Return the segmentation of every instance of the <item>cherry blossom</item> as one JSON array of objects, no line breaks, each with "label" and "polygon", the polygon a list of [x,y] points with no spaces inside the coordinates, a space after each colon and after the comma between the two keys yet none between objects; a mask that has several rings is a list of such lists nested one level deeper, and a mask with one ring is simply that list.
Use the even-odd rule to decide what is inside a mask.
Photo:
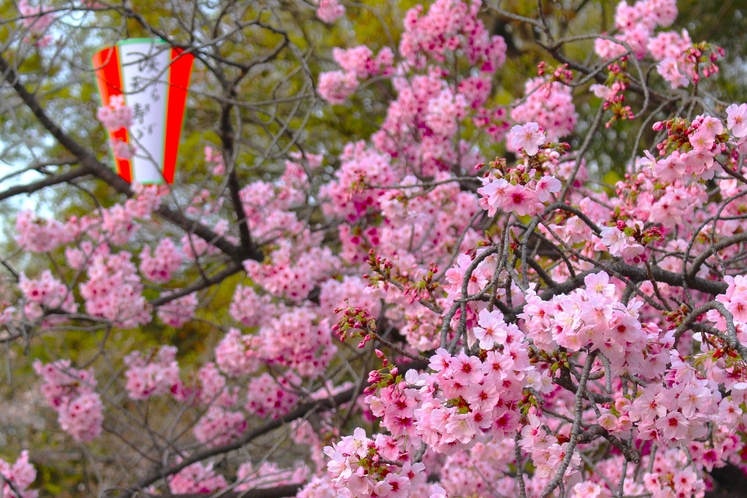
[{"label": "cherry blossom", "polygon": [[97,117],[110,132],[115,132],[123,128],[131,128],[133,121],[133,110],[125,104],[124,95],[112,95],[106,105],[98,108]]},{"label": "cherry blossom", "polygon": [[540,129],[537,123],[527,123],[526,125],[513,127],[509,136],[509,140],[513,148],[525,150],[523,151],[531,156],[537,154],[539,147],[544,144],[546,139],[545,135]]},{"label": "cherry blossom", "polygon": [[[29,461],[29,453],[25,449],[12,464],[0,458],[0,476],[2,476],[2,487],[0,487],[0,494],[12,498],[35,498],[39,495],[37,491],[28,489],[35,480],[37,473],[33,466]],[[20,496],[16,495],[16,491],[21,492]]]}]

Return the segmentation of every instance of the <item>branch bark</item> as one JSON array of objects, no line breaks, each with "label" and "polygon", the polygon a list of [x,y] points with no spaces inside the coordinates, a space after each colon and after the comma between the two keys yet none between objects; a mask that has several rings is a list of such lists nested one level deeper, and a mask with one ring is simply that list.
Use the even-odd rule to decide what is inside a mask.
[{"label": "branch bark", "polygon": [[[246,491],[236,491],[219,493],[216,498],[278,498],[291,497],[296,495],[303,485],[297,484],[277,486],[270,488],[259,488]],[[163,494],[157,496],[160,498],[208,498],[215,495],[203,494]],[[156,495],[147,495],[146,496],[155,498]]]},{"label": "branch bark", "polygon": [[70,182],[75,179],[88,175],[91,172],[84,168],[79,168],[61,174],[48,177],[33,183],[12,187],[4,191],[0,192],[0,201],[22,194],[30,194],[51,186]]}]

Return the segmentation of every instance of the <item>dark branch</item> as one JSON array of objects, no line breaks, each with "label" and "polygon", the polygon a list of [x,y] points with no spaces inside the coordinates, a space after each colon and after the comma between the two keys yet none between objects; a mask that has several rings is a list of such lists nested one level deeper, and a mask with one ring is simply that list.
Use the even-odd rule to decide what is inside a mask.
[{"label": "dark branch", "polygon": [[[234,210],[236,214],[239,231],[242,253],[252,259],[261,260],[262,258],[257,251],[250,234],[248,222],[240,194],[241,189],[234,161],[235,136],[231,119],[231,110],[233,106],[224,103],[221,116],[221,137],[223,146],[224,160],[229,169],[228,182],[228,186]],[[231,93],[231,97],[235,96]]]},{"label": "dark branch", "polygon": [[242,265],[238,263],[233,263],[221,271],[213,275],[203,279],[196,283],[187,287],[178,290],[170,294],[164,295],[154,299],[149,302],[152,306],[157,307],[174,300],[219,283],[231,276],[237,273],[243,269]]},{"label": "dark branch", "polygon": [[[541,293],[540,297],[544,300],[549,300],[555,295],[568,293],[584,285],[584,279],[587,275],[597,273],[603,269],[597,268],[580,274],[575,278],[570,278],[556,286]],[[607,267],[634,282],[643,282],[650,279],[647,269],[625,264],[621,260],[606,265]],[[693,278],[688,284],[689,288],[713,295],[724,294],[728,286],[725,282],[708,280],[701,278]],[[672,272],[656,267],[651,267],[652,273],[657,282],[662,282],[674,286],[681,287],[685,284],[685,279],[682,274]]]},{"label": "dark branch", "polygon": [[[220,493],[220,498],[282,498],[295,496],[303,485],[297,484],[277,486],[270,488],[258,488],[247,491],[235,492],[237,491]],[[212,495],[206,494],[162,494],[157,496],[160,498],[207,498]],[[157,495],[145,495],[149,497]]]},{"label": "dark branch", "polygon": [[87,175],[91,172],[84,168],[79,168],[57,175],[51,176],[29,184],[12,187],[0,193],[0,201],[22,194],[30,194],[51,186],[72,181],[73,180]]}]

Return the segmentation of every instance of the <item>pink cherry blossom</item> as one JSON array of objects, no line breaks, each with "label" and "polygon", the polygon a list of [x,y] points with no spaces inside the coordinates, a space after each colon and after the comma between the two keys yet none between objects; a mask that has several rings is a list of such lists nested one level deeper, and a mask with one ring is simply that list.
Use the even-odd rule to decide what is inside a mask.
[{"label": "pink cherry blossom", "polygon": [[509,138],[512,147],[523,150],[530,156],[537,154],[539,147],[545,143],[546,137],[544,133],[540,129],[538,124],[530,122],[522,126],[516,126],[512,128]]},{"label": "pink cherry blossom", "polygon": [[740,104],[738,107],[737,104],[732,104],[725,110],[728,116],[727,121],[727,128],[733,133],[735,137],[740,138],[747,136],[747,104]]},{"label": "pink cherry blossom", "polygon": [[[29,460],[29,451],[23,450],[14,463],[10,463],[0,458],[0,474],[3,478],[2,486],[0,486],[0,495],[15,498],[37,498],[38,492],[29,488],[36,479],[37,472]],[[15,494],[16,490],[20,492],[20,497]]]},{"label": "pink cherry blossom", "polygon": [[316,14],[319,19],[326,23],[331,23],[345,14],[345,8],[339,4],[337,0],[319,0],[318,7]]}]

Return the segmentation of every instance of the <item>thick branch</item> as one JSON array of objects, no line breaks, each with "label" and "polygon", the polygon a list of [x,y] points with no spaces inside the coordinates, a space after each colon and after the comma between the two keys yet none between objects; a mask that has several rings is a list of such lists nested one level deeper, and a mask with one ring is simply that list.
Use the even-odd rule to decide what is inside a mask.
[{"label": "thick branch", "polygon": [[[544,300],[549,300],[555,295],[568,293],[584,285],[585,276],[600,272],[600,267],[592,270],[582,273],[559,284],[555,287],[542,292],[539,296]],[[625,264],[622,260],[607,265],[607,267],[634,282],[643,282],[651,279],[647,269]],[[725,282],[708,280],[700,278],[693,278],[688,284],[689,288],[713,295],[724,294],[728,287]],[[684,286],[685,280],[682,274],[664,270],[656,265],[650,269],[656,281],[679,287]]]},{"label": "thick branch", "polygon": [[221,282],[225,279],[237,273],[243,269],[242,265],[238,263],[233,263],[216,274],[207,277],[194,284],[178,290],[172,293],[164,295],[154,299],[149,302],[152,306],[157,307],[182,297],[201,290]]},{"label": "thick branch", "polygon": [[[566,369],[562,369],[560,376],[553,380],[554,383],[575,394],[578,394],[578,386],[572,382],[570,372]],[[595,403],[601,404],[614,402],[613,398],[590,391],[584,388],[582,395],[584,398]]]},{"label": "thick branch", "polygon": [[12,187],[0,193],[0,201],[22,194],[30,194],[51,186],[63,183],[66,183],[91,173],[85,168],[79,168],[57,175],[53,175],[33,183]]},{"label": "thick branch", "polygon": [[723,239],[707,248],[699,255],[693,263],[688,273],[688,282],[696,275],[700,268],[708,258],[717,252],[730,246],[744,242],[747,242],[747,233],[741,233]]},{"label": "thick branch", "polygon": [[234,161],[234,157],[235,139],[233,127],[231,120],[231,112],[232,106],[224,103],[221,116],[221,136],[224,153],[224,161],[229,167],[228,186],[233,206],[237,217],[242,253],[251,259],[262,260],[261,256],[258,254],[250,233],[248,222],[240,194],[241,189]]},{"label": "thick branch", "polygon": [[[236,491],[220,493],[220,498],[278,498],[291,497],[296,495],[302,486],[297,484],[277,486],[270,488],[261,488],[237,492]],[[157,496],[160,498],[205,498],[211,495],[201,494],[163,494]],[[156,495],[145,495],[150,497]]]}]

